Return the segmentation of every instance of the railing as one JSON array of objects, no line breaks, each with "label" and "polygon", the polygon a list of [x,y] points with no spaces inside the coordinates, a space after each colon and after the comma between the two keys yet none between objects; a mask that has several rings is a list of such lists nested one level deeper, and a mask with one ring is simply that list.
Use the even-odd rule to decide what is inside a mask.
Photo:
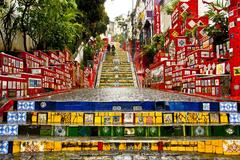
[{"label": "railing", "polygon": [[[139,80],[136,72],[136,68],[135,65],[133,61],[133,59],[130,55],[128,51],[128,58],[131,64],[132,70],[132,71],[135,75],[135,79],[137,84],[138,89],[139,87],[139,83],[140,85]],[[134,77],[133,76],[133,78],[134,78]]]},{"label": "railing", "polygon": [[101,66],[102,68],[102,63],[106,54],[106,51],[104,51],[102,55],[99,59],[99,60],[97,68],[96,73],[94,80],[94,88],[97,88],[98,84],[99,79],[100,81],[99,76],[101,76],[101,73],[99,73]]},{"label": "railing", "polygon": [[13,108],[14,102],[13,100],[8,100],[0,109],[0,116],[2,116],[4,112],[5,112],[11,109],[12,106]]}]

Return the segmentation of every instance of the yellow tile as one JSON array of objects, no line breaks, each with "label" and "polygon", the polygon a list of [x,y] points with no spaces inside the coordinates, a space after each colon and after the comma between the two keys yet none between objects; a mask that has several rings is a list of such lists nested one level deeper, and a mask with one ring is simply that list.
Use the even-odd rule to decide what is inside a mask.
[{"label": "yellow tile", "polygon": [[101,124],[102,120],[101,122],[101,117],[95,117],[95,124]]},{"label": "yellow tile", "polygon": [[99,112],[99,116],[104,117],[104,112]]},{"label": "yellow tile", "polygon": [[216,154],[223,154],[223,148],[221,147],[217,147],[215,148],[216,150]]},{"label": "yellow tile", "polygon": [[114,112],[109,112],[109,116],[114,116]]},{"label": "yellow tile", "polygon": [[228,123],[228,117],[226,113],[220,113],[220,122],[223,123]]},{"label": "yellow tile", "polygon": [[98,117],[99,116],[99,112],[95,112],[95,117]]},{"label": "yellow tile", "polygon": [[162,117],[156,117],[156,124],[162,124]]},{"label": "yellow tile", "polygon": [[156,117],[162,117],[162,112],[156,112],[155,115],[156,113]]},{"label": "yellow tile", "polygon": [[138,112],[136,113],[135,114],[136,117],[142,116],[142,113]]},{"label": "yellow tile", "polygon": [[177,145],[179,143],[177,141],[173,140],[171,141],[171,145]]},{"label": "yellow tile", "polygon": [[13,144],[13,151],[11,152],[15,153],[19,153],[20,151],[20,141],[14,141]]},{"label": "yellow tile", "polygon": [[183,145],[189,145],[190,142],[188,141],[183,141]]},{"label": "yellow tile", "polygon": [[198,141],[198,146],[205,146],[205,142],[203,141]]},{"label": "yellow tile", "polygon": [[193,147],[194,151],[197,152],[198,151],[198,147]]},{"label": "yellow tile", "polygon": [[44,144],[44,151],[52,151],[54,148],[54,142],[52,141],[45,141]]},{"label": "yellow tile", "polygon": [[151,144],[151,150],[154,151],[158,151],[158,145],[156,144]]},{"label": "yellow tile", "polygon": [[172,147],[171,146],[171,151],[178,151],[178,147],[176,146]]},{"label": "yellow tile", "polygon": [[119,145],[119,150],[123,151],[126,150],[126,144],[122,143]]},{"label": "yellow tile", "polygon": [[148,112],[143,112],[142,115],[144,116],[148,116]]},{"label": "yellow tile", "polygon": [[186,147],[186,151],[189,152],[194,151],[194,147]]},{"label": "yellow tile", "polygon": [[179,148],[178,146],[178,151],[182,152],[185,151],[186,151],[186,147],[180,146]]},{"label": "yellow tile", "polygon": [[142,143],[137,143],[139,144],[134,144],[134,150],[141,150],[142,148]]},{"label": "yellow tile", "polygon": [[205,142],[206,145],[211,145],[212,143],[212,141],[210,140],[208,140],[206,141]]},{"label": "yellow tile", "polygon": [[169,151],[169,147],[163,147],[163,151]]},{"label": "yellow tile", "polygon": [[155,112],[149,112],[149,116],[155,116]]},{"label": "yellow tile", "polygon": [[92,147],[91,150],[94,151],[98,151],[98,148],[96,147]]},{"label": "yellow tile", "polygon": [[32,117],[32,123],[37,123],[37,113],[35,112],[33,112]]},{"label": "yellow tile", "polygon": [[61,151],[62,149],[62,142],[55,141],[54,144],[54,151]]},{"label": "yellow tile", "polygon": [[212,145],[206,145],[205,149],[205,153],[213,153],[213,149]]}]

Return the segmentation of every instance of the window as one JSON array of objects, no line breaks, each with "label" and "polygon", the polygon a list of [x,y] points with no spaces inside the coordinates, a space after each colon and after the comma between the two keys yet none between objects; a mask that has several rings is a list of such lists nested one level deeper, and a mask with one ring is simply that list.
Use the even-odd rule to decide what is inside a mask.
[{"label": "window", "polygon": [[41,88],[42,87],[41,83],[41,79],[35,79],[29,78],[29,82],[28,85],[29,83],[29,88]]}]

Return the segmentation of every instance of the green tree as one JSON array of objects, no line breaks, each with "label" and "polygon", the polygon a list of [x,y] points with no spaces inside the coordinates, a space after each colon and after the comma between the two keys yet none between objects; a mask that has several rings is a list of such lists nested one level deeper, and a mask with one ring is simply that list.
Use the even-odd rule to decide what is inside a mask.
[{"label": "green tree", "polygon": [[13,41],[15,37],[18,30],[18,25],[19,19],[15,12],[16,10],[16,4],[14,0],[13,4],[12,2],[9,7],[5,7],[1,8],[0,13],[0,21],[1,19],[0,26],[1,26],[0,33],[1,38],[3,43],[4,49],[4,50],[9,51],[13,48],[12,47]]},{"label": "green tree", "polygon": [[228,18],[228,6],[227,8],[228,3],[222,3],[217,1],[216,3],[212,3],[204,2],[207,3],[209,5],[209,9],[206,13],[210,20],[214,23],[205,28],[205,31],[209,34],[207,35],[214,38],[214,42],[217,43],[228,38],[228,23],[229,25]]},{"label": "green tree", "polygon": [[78,22],[82,24],[86,29],[83,33],[83,39],[86,43],[88,41],[91,36],[95,37],[99,34],[104,33],[107,29],[107,27],[106,27],[109,22],[109,19],[105,11],[105,9],[104,4],[106,0],[76,0],[76,3],[78,7],[78,10],[82,12],[84,14],[79,15],[77,19]]},{"label": "green tree", "polygon": [[25,51],[27,51],[27,34],[29,23],[29,21],[31,17],[29,15],[29,11],[30,11],[32,6],[36,4],[36,1],[34,0],[18,0],[19,7],[18,8],[19,11],[21,15],[20,16],[20,30],[23,34],[23,42]]},{"label": "green tree", "polygon": [[73,53],[76,48],[75,43],[76,45],[76,39],[81,39],[81,32],[85,29],[82,25],[76,22],[76,16],[81,13],[77,10],[77,6],[74,0],[63,1],[55,0],[39,0],[37,5],[32,8],[28,15],[32,18],[29,21],[28,32],[29,36],[33,39],[36,49],[63,49],[67,46]]}]

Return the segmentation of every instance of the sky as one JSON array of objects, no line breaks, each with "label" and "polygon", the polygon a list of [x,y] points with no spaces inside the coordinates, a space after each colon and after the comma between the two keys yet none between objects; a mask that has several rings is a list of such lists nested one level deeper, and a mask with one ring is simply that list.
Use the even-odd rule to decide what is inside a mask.
[{"label": "sky", "polygon": [[134,8],[135,6],[136,0],[107,0],[105,3],[106,12],[107,12],[110,19],[112,22],[114,19],[114,18],[122,14],[123,14],[127,15],[129,11],[133,10],[132,9],[132,1],[134,1]]}]

